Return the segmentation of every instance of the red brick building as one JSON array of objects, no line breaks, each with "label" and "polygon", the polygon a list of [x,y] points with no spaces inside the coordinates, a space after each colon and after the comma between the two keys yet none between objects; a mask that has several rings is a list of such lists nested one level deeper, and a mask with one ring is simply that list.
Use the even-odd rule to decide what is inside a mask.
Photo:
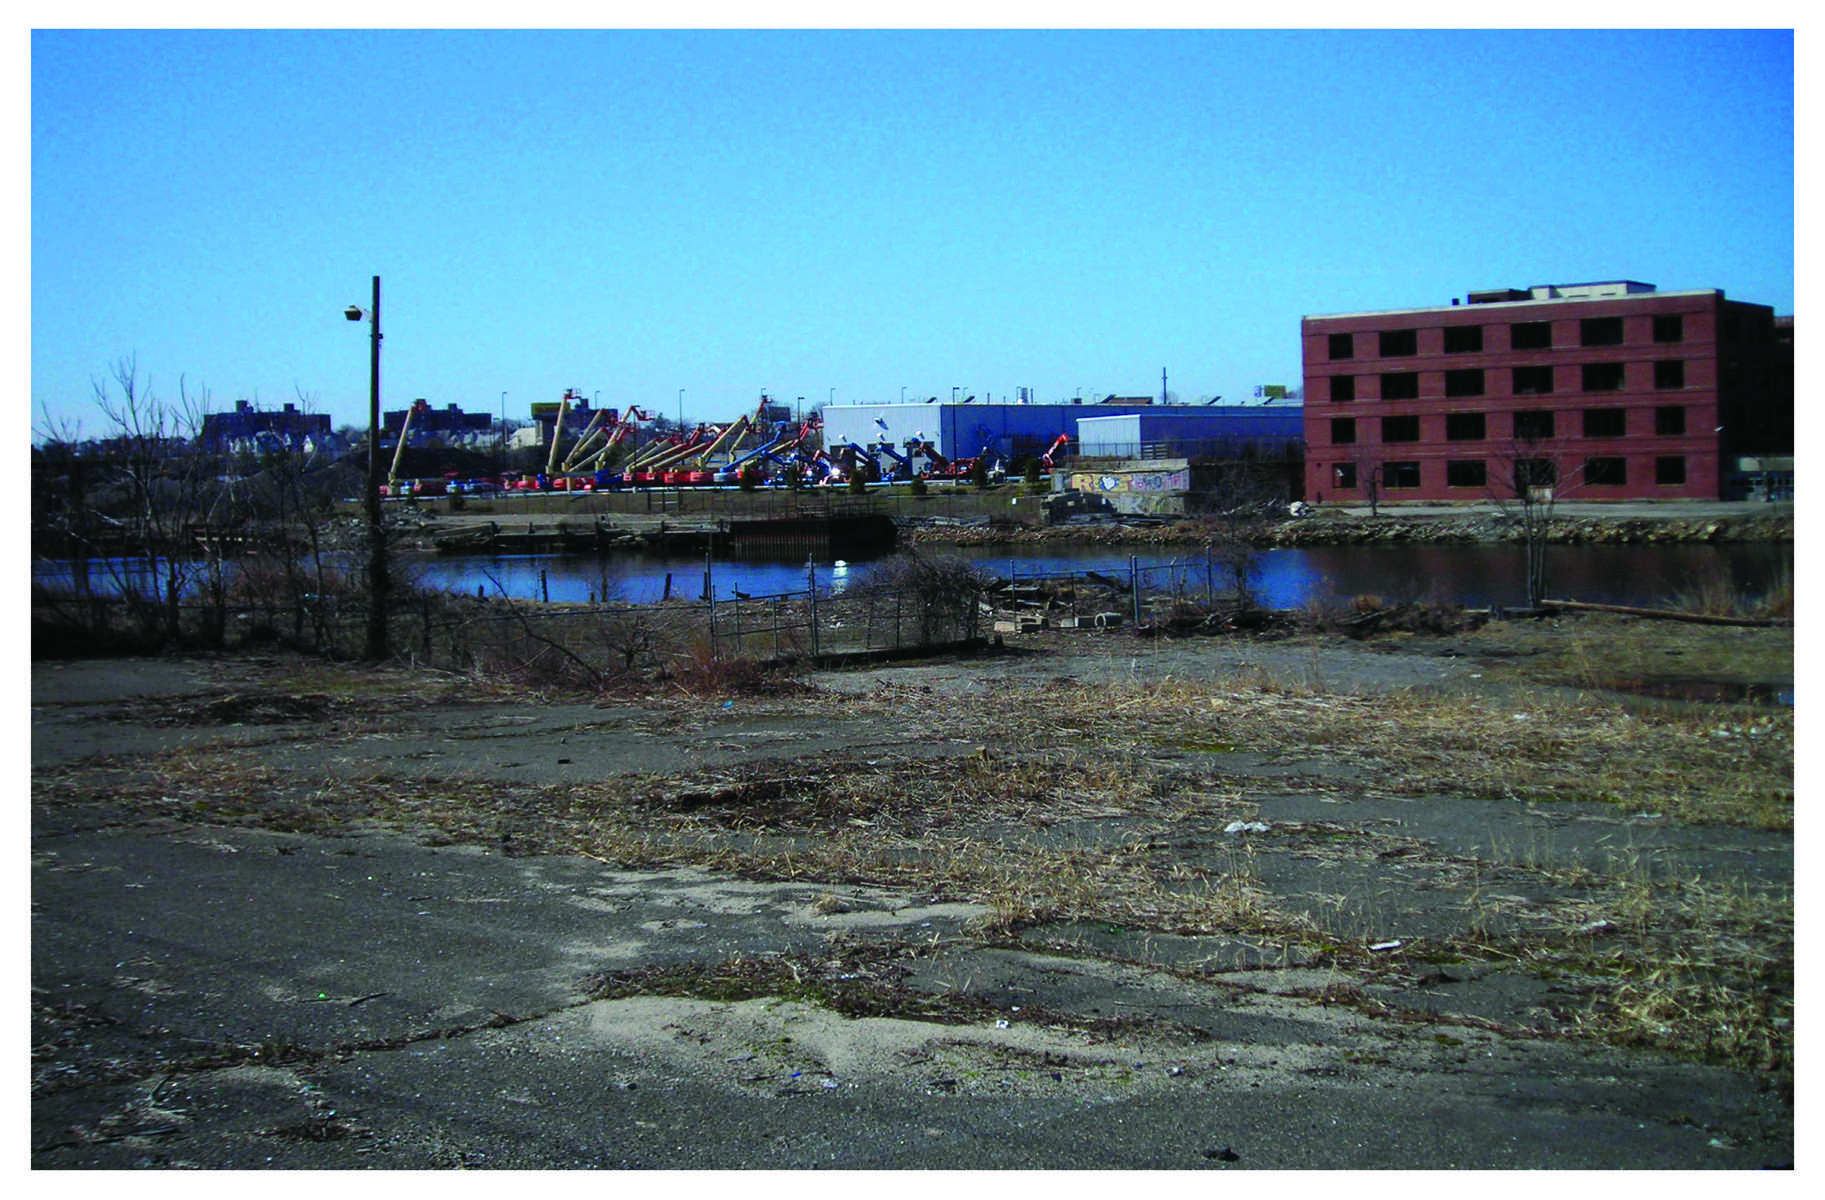
[{"label": "red brick building", "polygon": [[1383,502],[1474,500],[1514,494],[1517,485],[1550,486],[1562,497],[1583,500],[1726,498],[1738,457],[1793,455],[1792,374],[1781,374],[1774,311],[1766,306],[1728,300],[1720,289],[1658,293],[1651,284],[1622,281],[1478,292],[1448,306],[1305,317],[1302,321],[1307,498],[1363,503],[1374,488]]}]

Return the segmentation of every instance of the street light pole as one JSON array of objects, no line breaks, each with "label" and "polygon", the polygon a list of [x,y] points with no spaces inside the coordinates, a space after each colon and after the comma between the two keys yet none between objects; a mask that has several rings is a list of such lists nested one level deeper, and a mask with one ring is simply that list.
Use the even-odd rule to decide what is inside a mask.
[{"label": "street light pole", "polygon": [[380,314],[381,279],[377,274],[372,279],[372,304],[366,315],[356,306],[345,311],[350,320],[359,320],[365,315],[371,323],[370,386],[369,408],[370,424],[366,507],[369,538],[368,582],[369,586],[369,606],[366,639],[366,657],[379,662],[388,658],[387,602],[388,564],[380,492],[382,475],[380,442],[382,430],[380,404],[380,353],[382,336]]}]

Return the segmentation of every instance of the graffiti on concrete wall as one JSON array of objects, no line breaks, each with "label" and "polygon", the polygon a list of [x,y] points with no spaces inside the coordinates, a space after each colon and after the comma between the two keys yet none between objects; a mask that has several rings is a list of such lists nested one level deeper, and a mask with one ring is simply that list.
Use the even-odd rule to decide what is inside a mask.
[{"label": "graffiti on concrete wall", "polygon": [[1151,494],[1188,491],[1190,487],[1190,473],[1188,468],[1169,471],[1149,471],[1086,473],[1072,474],[1070,482],[1072,489],[1106,494],[1115,493],[1144,493]]}]

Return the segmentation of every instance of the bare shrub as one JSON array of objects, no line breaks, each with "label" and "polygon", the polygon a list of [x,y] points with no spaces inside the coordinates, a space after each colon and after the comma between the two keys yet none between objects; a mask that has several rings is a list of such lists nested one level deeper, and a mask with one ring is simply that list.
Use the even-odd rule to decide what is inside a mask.
[{"label": "bare shrub", "polygon": [[855,590],[857,594],[888,599],[898,593],[900,614],[914,620],[917,642],[924,646],[976,636],[980,606],[998,582],[994,574],[972,561],[951,556],[928,557],[911,550],[878,563],[865,584]]}]

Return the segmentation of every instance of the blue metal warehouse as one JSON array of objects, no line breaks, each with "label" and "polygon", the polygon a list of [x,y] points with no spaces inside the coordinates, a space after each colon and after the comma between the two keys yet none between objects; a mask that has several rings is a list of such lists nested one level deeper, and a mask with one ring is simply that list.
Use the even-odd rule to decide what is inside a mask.
[{"label": "blue metal warehouse", "polygon": [[947,459],[969,459],[987,452],[1013,460],[1044,455],[1060,434],[1071,437],[1071,452],[1080,456],[1141,457],[1235,456],[1247,444],[1261,457],[1279,457],[1303,435],[1303,406],[1297,402],[1216,407],[1135,403],[1045,404],[956,403],[937,402],[833,405],[823,409],[825,447],[886,445],[901,451],[910,443],[926,443]]},{"label": "blue metal warehouse", "polygon": [[911,441],[928,443],[948,460],[973,458],[987,452],[1013,459],[1042,456],[1061,433],[1077,439],[1080,418],[1146,411],[1149,405],[1105,403],[1089,404],[1019,404],[935,402],[835,405],[823,409],[825,446],[832,448],[853,444],[867,448],[884,442],[898,450]]},{"label": "blue metal warehouse", "polygon": [[1303,439],[1303,405],[1295,401],[1267,405],[1205,406],[1174,406],[1118,415],[1089,416],[1078,422],[1075,452],[1079,457],[1144,458],[1236,458],[1246,449],[1261,459],[1280,459]]}]

